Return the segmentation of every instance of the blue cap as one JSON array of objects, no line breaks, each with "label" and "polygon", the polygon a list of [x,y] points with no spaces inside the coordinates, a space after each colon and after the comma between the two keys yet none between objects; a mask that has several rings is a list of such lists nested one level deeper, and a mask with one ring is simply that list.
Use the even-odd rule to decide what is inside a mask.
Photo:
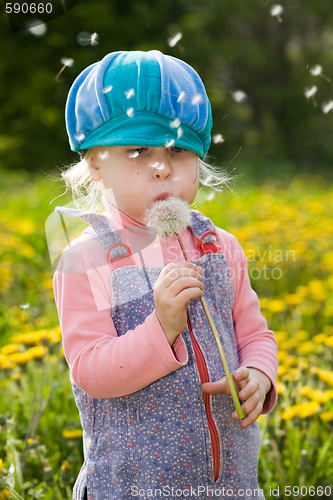
[{"label": "blue cap", "polygon": [[76,151],[84,151],[97,146],[116,146],[137,145],[151,147],[174,146],[194,151],[200,158],[204,159],[210,146],[212,122],[211,106],[201,79],[195,70],[186,63],[174,57],[163,54],[156,50],[146,52],[140,51],[125,52],[121,51],[108,54],[102,60],[87,67],[75,80],[69,92],[66,105],[66,124],[71,150]]}]

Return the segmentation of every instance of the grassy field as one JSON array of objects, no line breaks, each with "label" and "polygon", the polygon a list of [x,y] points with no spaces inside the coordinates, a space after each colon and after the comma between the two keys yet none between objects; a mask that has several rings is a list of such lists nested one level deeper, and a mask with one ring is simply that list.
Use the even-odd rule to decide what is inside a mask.
[{"label": "grassy field", "polygon": [[[271,329],[275,331],[279,346],[278,403],[272,413],[259,418],[263,441],[259,467],[259,483],[267,498],[333,498],[333,187],[319,176],[267,182],[260,186],[237,184],[233,190],[213,196],[202,192],[198,195],[197,207],[219,226],[234,234],[246,252],[252,285],[259,296],[263,312]],[[0,236],[0,466],[0,500],[14,498],[59,500],[71,498],[71,488],[82,463],[82,433],[68,378],[68,371],[61,347],[61,337],[52,291],[52,268],[46,243],[44,223],[57,204],[66,204],[69,198],[50,201],[62,192],[57,183],[47,178],[21,176],[7,175],[1,185]]]}]

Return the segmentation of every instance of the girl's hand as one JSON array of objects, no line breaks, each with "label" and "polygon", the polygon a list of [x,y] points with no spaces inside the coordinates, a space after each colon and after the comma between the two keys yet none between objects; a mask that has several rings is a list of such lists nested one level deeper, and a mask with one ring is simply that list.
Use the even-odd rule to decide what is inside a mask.
[{"label": "girl's hand", "polygon": [[[262,412],[266,396],[271,387],[271,381],[264,373],[257,369],[253,368],[249,368],[242,366],[232,373],[233,380],[237,383],[235,384],[240,390],[238,396],[241,401],[245,401],[241,407],[244,415],[248,415],[241,422],[241,427],[247,427],[255,421]],[[202,391],[209,394],[214,394],[223,393],[230,396],[231,395],[226,377],[225,377],[217,381],[202,384]],[[235,420],[239,419],[235,410],[232,414],[232,418]]]},{"label": "girl's hand", "polygon": [[188,301],[193,298],[203,296],[203,286],[201,282],[202,276],[202,269],[191,262],[180,261],[180,262],[171,263],[163,268],[153,288],[154,292],[155,312],[170,345],[172,345],[178,336],[183,332],[186,327],[187,321],[187,311]]}]

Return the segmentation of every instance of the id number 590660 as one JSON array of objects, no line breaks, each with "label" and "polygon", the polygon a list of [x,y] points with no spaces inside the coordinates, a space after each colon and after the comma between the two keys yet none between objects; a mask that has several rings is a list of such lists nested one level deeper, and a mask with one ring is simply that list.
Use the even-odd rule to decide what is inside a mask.
[{"label": "id number 590660", "polygon": [[41,14],[47,12],[49,15],[52,11],[52,4],[48,3],[44,4],[45,3],[20,3],[16,2],[14,3],[6,3],[5,5],[7,14],[19,14],[21,13],[26,14],[28,13],[33,14],[37,13]]}]

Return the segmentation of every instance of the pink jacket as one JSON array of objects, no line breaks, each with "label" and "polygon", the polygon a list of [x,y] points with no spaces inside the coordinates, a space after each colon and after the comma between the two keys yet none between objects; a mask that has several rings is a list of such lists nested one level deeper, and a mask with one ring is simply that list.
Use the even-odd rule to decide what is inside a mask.
[{"label": "pink jacket", "polygon": [[[187,351],[183,340],[180,335],[171,348],[155,313],[147,317],[144,323],[119,338],[111,317],[111,300],[109,283],[110,265],[106,259],[105,251],[94,237],[85,233],[72,242],[71,249],[66,249],[54,276],[54,291],[63,338],[64,352],[71,371],[74,382],[93,398],[99,399],[123,396],[139,390],[187,363]],[[257,368],[267,375],[272,383],[272,387],[266,397],[263,413],[267,413],[273,409],[277,401],[276,377],[277,371],[277,343],[272,331],[268,330],[267,323],[261,314],[258,297],[251,287],[247,269],[247,263],[245,254],[235,237],[221,229],[217,228],[218,243],[227,259],[231,275],[234,297],[233,320],[238,351],[241,366]],[[142,265],[142,258],[146,266],[163,266],[170,262],[184,260],[177,238],[173,237],[166,241],[155,240],[141,252],[141,256],[134,254],[136,265]],[[107,215],[115,228],[123,231],[130,226],[141,226],[104,200]],[[189,228],[180,234],[191,261],[200,258],[197,240]],[[122,370],[123,365],[130,369]]]}]

